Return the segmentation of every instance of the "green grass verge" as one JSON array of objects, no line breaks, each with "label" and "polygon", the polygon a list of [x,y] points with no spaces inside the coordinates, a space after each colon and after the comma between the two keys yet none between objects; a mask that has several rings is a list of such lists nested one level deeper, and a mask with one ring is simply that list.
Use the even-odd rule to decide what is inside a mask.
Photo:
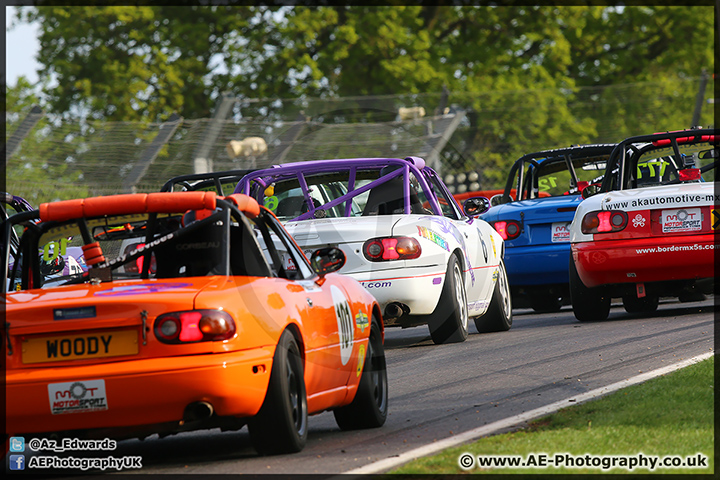
[{"label": "green grass verge", "polygon": [[[474,473],[511,474],[525,473],[546,474],[567,473],[571,474],[590,473],[626,473],[714,474],[714,356],[707,360],[644,383],[626,388],[597,400],[567,408],[532,422],[525,428],[515,432],[483,438],[473,443],[449,449],[438,455],[417,460],[389,472],[395,474],[441,474]],[[669,468],[657,467],[653,470],[637,467],[631,469],[618,467],[608,470],[600,468],[572,468],[562,467],[490,468],[478,466],[478,456],[507,455],[521,457],[525,462],[542,460],[541,453],[552,459],[566,453],[574,456],[576,461],[587,454],[597,457],[610,456],[659,457],[673,456],[698,458],[697,453],[706,456],[706,468]],[[474,465],[466,471],[459,466],[460,456],[467,453],[474,457]]]}]

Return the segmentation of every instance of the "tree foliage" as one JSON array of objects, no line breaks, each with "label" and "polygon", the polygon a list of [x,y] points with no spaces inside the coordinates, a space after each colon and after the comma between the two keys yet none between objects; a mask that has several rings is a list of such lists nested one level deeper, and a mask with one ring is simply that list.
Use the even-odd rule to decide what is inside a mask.
[{"label": "tree foliage", "polygon": [[[41,118],[13,158],[11,169],[2,173],[6,181],[5,190],[26,199],[32,205],[37,207],[40,203],[68,198],[87,196],[88,189],[79,182],[82,173],[73,169],[69,162],[54,163],[48,161],[56,146],[52,138],[58,136],[46,118]],[[5,130],[8,136],[15,131],[32,107],[40,102],[26,78],[21,76],[15,85],[6,89],[6,102],[13,107],[7,110],[5,120]],[[52,186],[60,184],[66,187],[61,197]],[[32,152],[28,152],[23,147],[30,144]]]},{"label": "tree foliage", "polygon": [[[507,166],[541,137],[546,148],[605,140],[619,141],[627,135],[687,127],[696,89],[679,98],[673,90],[679,80],[696,78],[714,70],[714,5],[710,3],[693,6],[592,6],[517,5],[491,6],[243,6],[43,6],[18,8],[17,21],[40,24],[41,101],[46,111],[70,118],[88,118],[96,120],[162,122],[175,112],[188,119],[210,117],[219,98],[226,92],[246,99],[368,96],[450,91],[450,102],[468,111],[467,120],[449,146],[465,168],[482,162],[498,167],[486,177],[498,184]],[[668,88],[648,91],[645,101],[632,104],[612,96],[616,90],[587,90],[607,86],[659,81]],[[359,100],[353,107],[356,121],[385,121],[385,117],[365,112]],[[662,111],[673,98],[688,109],[667,114],[647,110],[648,104]],[[618,137],[606,139],[600,130],[612,126]],[[263,113],[250,105],[242,114],[254,116]],[[590,107],[580,110],[572,106],[580,102]]]},{"label": "tree foliage", "polygon": [[248,98],[365,95],[440,91],[446,85],[451,91],[472,92],[537,87],[553,88],[635,82],[672,74],[698,76],[701,69],[713,70],[713,7],[628,6],[624,8],[593,6],[401,6],[373,7],[367,6],[305,7],[199,6],[46,6],[18,9],[19,20],[41,24],[40,76],[49,80],[44,92],[53,111],[70,115],[85,113],[112,120],[156,119],[175,110],[187,119],[210,116],[213,100],[225,90]]}]

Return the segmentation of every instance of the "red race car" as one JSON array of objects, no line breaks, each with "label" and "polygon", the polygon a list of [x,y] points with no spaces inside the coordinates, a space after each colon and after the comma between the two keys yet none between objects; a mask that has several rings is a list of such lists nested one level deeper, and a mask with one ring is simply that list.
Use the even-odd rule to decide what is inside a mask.
[{"label": "red race car", "polygon": [[712,292],[714,280],[715,239],[720,223],[720,203],[714,187],[719,153],[717,132],[713,129],[692,129],[629,138],[618,144],[610,156],[602,184],[594,196],[589,188],[583,191],[583,196],[588,198],[580,203],[570,228],[572,255],[569,266],[571,300],[576,318],[581,321],[605,319],[609,315],[611,297],[622,297],[625,310],[632,313],[655,311],[660,296],[674,296],[685,302],[704,298],[704,294]]}]

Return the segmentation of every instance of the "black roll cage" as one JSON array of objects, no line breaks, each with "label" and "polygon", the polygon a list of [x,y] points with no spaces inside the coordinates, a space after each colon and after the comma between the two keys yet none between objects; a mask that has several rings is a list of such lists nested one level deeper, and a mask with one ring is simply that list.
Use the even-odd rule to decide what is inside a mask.
[{"label": "black roll cage", "polygon": [[[575,186],[577,187],[577,175],[571,161],[575,158],[591,157],[598,156],[612,152],[616,144],[592,144],[588,145],[579,145],[558,149],[545,150],[523,155],[514,163],[509,172],[502,197],[502,204],[513,202],[510,196],[514,181],[517,176],[516,193],[516,201],[523,199],[523,193],[536,185],[537,181],[535,174],[543,163],[561,158],[565,161]],[[530,168],[526,170],[526,164],[530,164]],[[537,158],[541,158],[541,162],[537,162]]]},{"label": "black roll cage", "polygon": [[[598,192],[607,192],[613,190],[623,190],[631,188],[628,181],[631,177],[631,170],[636,164],[638,158],[648,151],[667,147],[667,145],[656,145],[652,143],[662,140],[669,140],[673,150],[677,165],[682,165],[678,138],[688,138],[681,144],[688,144],[703,143],[702,136],[714,136],[713,142],[706,140],[708,144],[717,144],[720,140],[717,135],[717,130],[713,128],[696,128],[686,130],[643,135],[630,137],[620,142],[610,154],[601,186]],[[703,173],[717,167],[718,159],[716,161],[700,169]],[[613,185],[614,177],[609,173],[618,168],[618,185]],[[679,183],[678,179],[664,184]],[[632,155],[628,156],[628,150],[632,150]],[[635,144],[641,144],[640,148]]]},{"label": "black roll cage", "polygon": [[[40,210],[34,210],[15,214],[3,221],[1,230],[3,237],[0,264],[2,269],[3,285],[7,285],[8,278],[17,278],[17,271],[20,266],[18,259],[29,259],[32,265],[21,270],[21,286],[23,290],[40,287],[41,278],[39,256],[34,254],[39,236],[44,232],[59,225],[78,222],[81,232],[87,228],[86,217],[68,220],[40,222]],[[165,233],[161,236],[156,236],[157,222],[157,213],[148,213],[148,224],[145,234],[145,247],[136,248],[130,252],[88,267],[88,271],[68,280],[66,284],[79,283],[93,277],[104,278],[98,272],[111,269],[121,263],[125,264],[140,257],[145,256],[141,278],[145,279],[149,278],[150,255],[156,247],[170,240],[184,237],[197,230],[221,220],[225,229],[220,247],[222,252],[221,266],[218,275],[230,275],[229,231],[231,218],[235,218],[238,222],[243,224],[243,228],[252,229],[246,217],[232,201],[216,198],[216,211],[209,216],[173,232]],[[256,223],[268,247],[269,252],[279,271],[279,277],[287,277],[287,273],[270,239],[269,227],[280,236],[275,225],[266,225],[273,222],[262,208],[259,217],[261,221]],[[7,246],[14,225],[24,225],[26,229],[20,240],[12,272],[9,272],[10,252]],[[82,236],[84,244],[92,243],[95,239]]]}]

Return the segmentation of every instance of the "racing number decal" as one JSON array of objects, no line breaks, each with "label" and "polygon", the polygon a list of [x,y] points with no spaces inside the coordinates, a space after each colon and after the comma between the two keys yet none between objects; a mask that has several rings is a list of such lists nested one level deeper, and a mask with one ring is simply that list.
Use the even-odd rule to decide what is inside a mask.
[{"label": "racing number decal", "polygon": [[641,167],[645,167],[648,168],[650,178],[658,177],[662,177],[664,174],[668,164],[667,161],[653,162],[645,161],[647,162],[637,163],[637,178],[640,179],[643,177],[643,172]]},{"label": "racing number decal", "polygon": [[349,304],[347,299],[340,289],[333,285],[331,291],[338,327],[339,341],[342,365],[346,365],[350,358],[353,349],[354,329],[353,321]]},{"label": "racing number decal", "polygon": [[274,212],[275,212],[276,209],[279,202],[277,196],[269,196],[264,199],[264,206],[270,210]]},{"label": "racing number decal", "polygon": [[556,177],[549,176],[551,177],[542,178],[538,180],[539,190],[542,191],[546,191],[557,186]]},{"label": "racing number decal", "polygon": [[62,238],[59,242],[53,241],[46,244],[43,249],[43,260],[48,263],[51,262],[60,256],[64,256],[66,253],[68,240],[66,238]]}]

